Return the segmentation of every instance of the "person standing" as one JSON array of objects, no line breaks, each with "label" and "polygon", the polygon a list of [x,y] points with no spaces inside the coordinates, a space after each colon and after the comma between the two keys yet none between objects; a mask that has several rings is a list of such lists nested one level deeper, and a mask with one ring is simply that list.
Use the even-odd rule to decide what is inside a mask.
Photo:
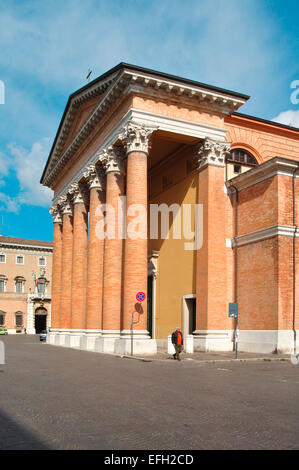
[{"label": "person standing", "polygon": [[181,331],[180,327],[176,327],[176,329],[172,334],[172,343],[174,346],[175,350],[175,354],[173,354],[173,358],[179,360],[177,361],[181,361],[180,354],[182,352],[183,348],[183,335]]}]

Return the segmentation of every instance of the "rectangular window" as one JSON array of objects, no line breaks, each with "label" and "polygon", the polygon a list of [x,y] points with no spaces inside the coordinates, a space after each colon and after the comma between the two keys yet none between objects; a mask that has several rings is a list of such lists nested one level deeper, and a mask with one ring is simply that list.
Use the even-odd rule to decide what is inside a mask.
[{"label": "rectangular window", "polygon": [[0,280],[0,292],[3,292],[1,293],[5,292],[5,282],[4,280]]},{"label": "rectangular window", "polygon": [[241,173],[241,166],[239,165],[234,165],[234,173],[239,173],[237,174]]},{"label": "rectangular window", "polygon": [[6,258],[5,254],[0,254],[0,263],[6,263]]},{"label": "rectangular window", "polygon": [[5,316],[4,314],[0,314],[0,327],[3,327],[5,324]]},{"label": "rectangular window", "polygon": [[22,293],[23,291],[23,282],[21,281],[17,281],[16,284],[16,293]]},{"label": "rectangular window", "polygon": [[39,258],[39,263],[38,261],[39,266],[45,266],[46,265],[46,261],[44,257],[40,257],[42,258]]},{"label": "rectangular window", "polygon": [[23,325],[23,315],[21,314],[17,314],[15,315],[16,327],[22,327]]},{"label": "rectangular window", "polygon": [[24,264],[24,257],[22,255],[18,255],[16,258],[16,264]]}]

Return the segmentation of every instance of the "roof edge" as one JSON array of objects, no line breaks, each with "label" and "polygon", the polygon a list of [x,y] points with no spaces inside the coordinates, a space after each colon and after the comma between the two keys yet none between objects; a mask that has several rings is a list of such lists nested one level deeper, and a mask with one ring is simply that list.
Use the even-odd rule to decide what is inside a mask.
[{"label": "roof edge", "polygon": [[271,125],[282,128],[283,129],[299,132],[299,128],[280,123],[279,123],[275,121],[269,120],[262,118],[237,112],[233,112],[229,117],[235,117],[233,116],[239,117],[266,124]]},{"label": "roof edge", "polygon": [[233,97],[247,101],[251,97],[247,95],[222,88],[189,79],[174,75],[146,68],[123,62],[121,62],[90,82],[69,95],[63,114],[52,145],[49,154],[47,161],[40,179],[40,183],[43,184],[43,180],[49,164],[51,156],[57,142],[63,124],[71,103],[72,99],[84,91],[92,87],[96,84],[102,81],[110,75],[125,69],[135,72],[146,73],[153,75],[157,77],[164,78],[176,81],[189,85],[197,86],[208,90],[231,95]]}]

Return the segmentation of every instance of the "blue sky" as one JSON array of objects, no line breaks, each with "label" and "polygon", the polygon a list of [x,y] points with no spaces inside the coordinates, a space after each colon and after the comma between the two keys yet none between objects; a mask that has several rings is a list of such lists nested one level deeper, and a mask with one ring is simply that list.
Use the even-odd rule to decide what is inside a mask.
[{"label": "blue sky", "polygon": [[239,111],[299,127],[299,105],[291,102],[291,83],[299,78],[299,27],[299,4],[297,0],[142,0],[46,0],[0,0],[0,79],[5,85],[5,104],[0,105],[0,235],[52,240],[52,220],[48,212],[52,196],[51,191],[38,183],[69,94],[85,84],[87,71],[90,67],[95,78],[121,61],[127,62],[249,94],[253,98]]}]

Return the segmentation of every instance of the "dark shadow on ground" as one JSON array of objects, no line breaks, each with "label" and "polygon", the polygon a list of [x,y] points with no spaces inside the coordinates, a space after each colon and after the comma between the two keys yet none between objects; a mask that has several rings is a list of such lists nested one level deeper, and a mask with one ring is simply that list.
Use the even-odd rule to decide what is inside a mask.
[{"label": "dark shadow on ground", "polygon": [[28,430],[23,426],[19,424],[14,421],[4,412],[0,410],[0,450],[44,450],[49,449],[46,444],[41,441],[33,432]]}]

